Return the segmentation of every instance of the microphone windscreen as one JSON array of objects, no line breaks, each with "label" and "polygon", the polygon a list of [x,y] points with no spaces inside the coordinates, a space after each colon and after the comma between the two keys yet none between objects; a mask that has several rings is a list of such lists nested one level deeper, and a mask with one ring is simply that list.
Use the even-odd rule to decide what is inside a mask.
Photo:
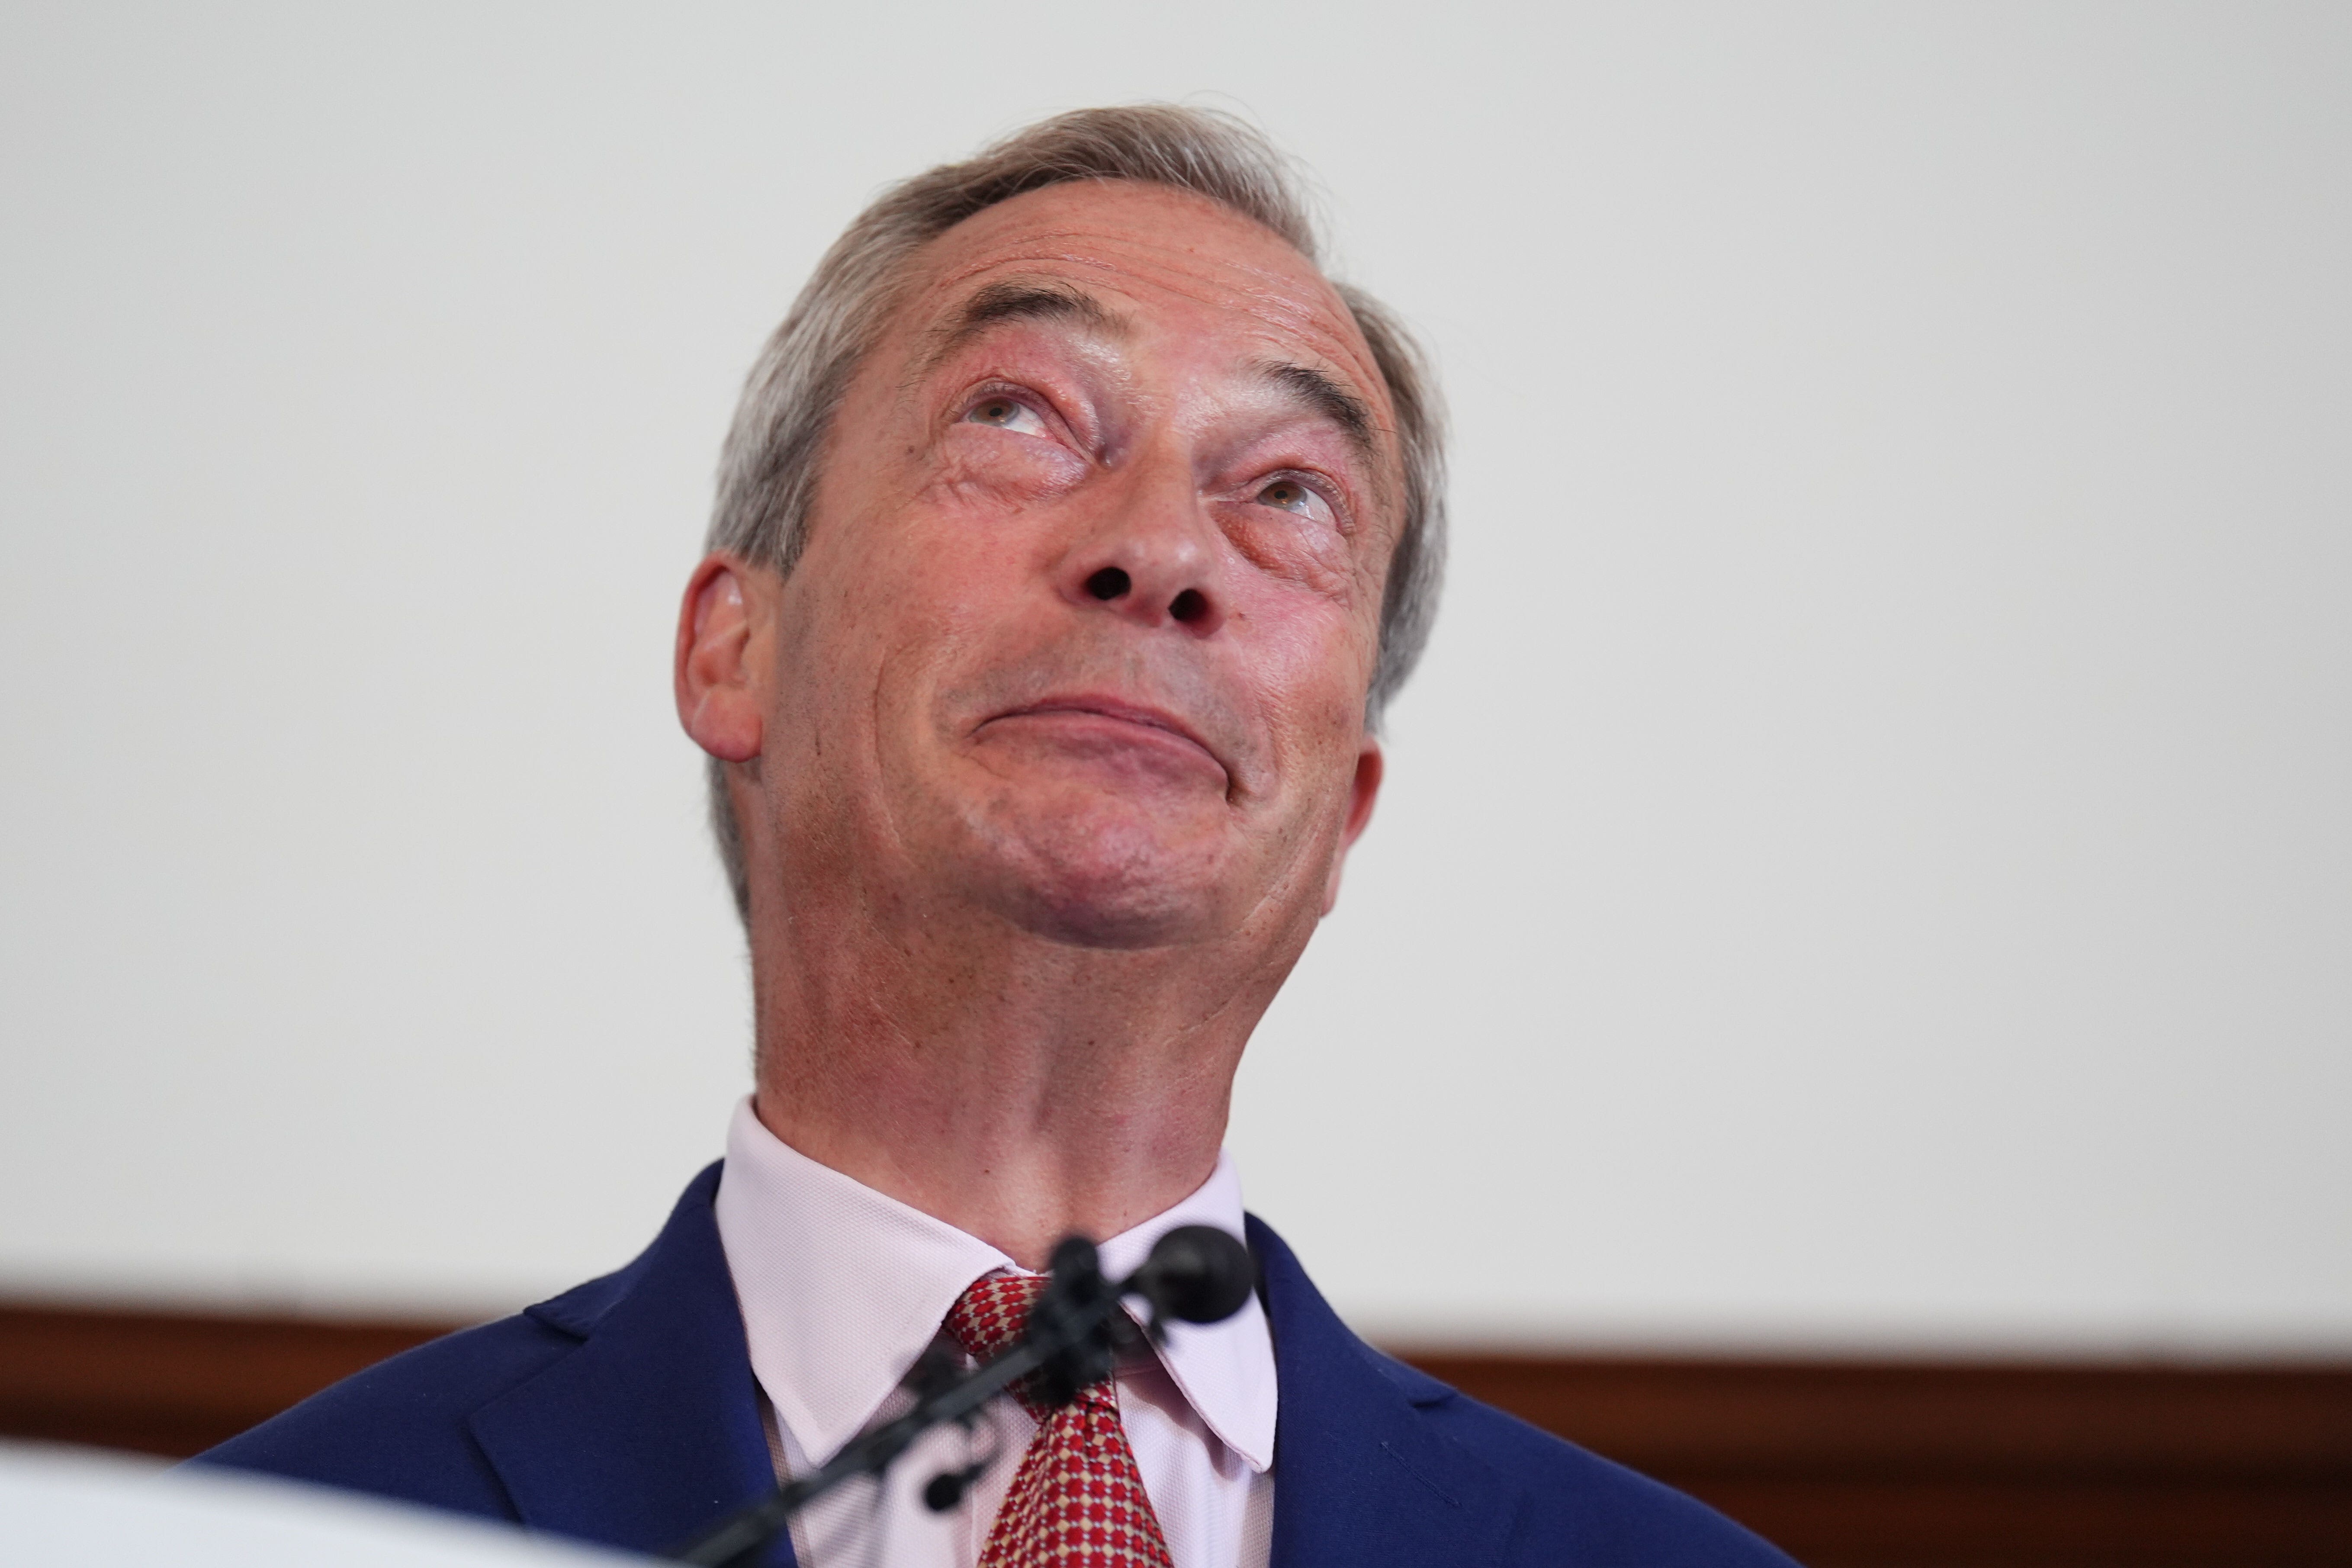
[{"label": "microphone windscreen", "polygon": [[1214,1226],[1187,1226],[1169,1231],[1154,1244],[1139,1282],[1161,1316],[1195,1323],[1219,1322],[1238,1310],[1250,1296],[1255,1285],[1255,1266],[1243,1241]]}]

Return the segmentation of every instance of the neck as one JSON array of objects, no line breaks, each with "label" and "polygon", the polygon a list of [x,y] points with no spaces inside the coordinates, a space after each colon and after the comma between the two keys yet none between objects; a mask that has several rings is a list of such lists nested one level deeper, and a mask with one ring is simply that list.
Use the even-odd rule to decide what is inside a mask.
[{"label": "neck", "polygon": [[1197,1188],[1213,1171],[1226,1124],[1232,1080],[1248,1036],[1305,944],[1305,930],[1270,953],[1234,952],[1241,941],[1263,949],[1263,934],[1205,946],[1108,951],[1043,938],[983,911],[929,910],[885,920],[871,908],[815,908],[795,901],[795,916],[753,920],[758,1042],[757,1113],[771,1132],[803,1153],[995,1246],[1025,1268],[1042,1268],[1056,1241],[1074,1233],[1099,1241],[1165,1210]]}]

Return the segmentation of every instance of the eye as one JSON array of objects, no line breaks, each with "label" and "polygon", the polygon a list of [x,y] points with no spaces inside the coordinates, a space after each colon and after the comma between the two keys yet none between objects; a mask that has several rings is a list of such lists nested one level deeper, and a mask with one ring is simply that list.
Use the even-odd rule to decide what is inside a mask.
[{"label": "eye", "polygon": [[1026,404],[1008,395],[996,394],[982,397],[964,415],[964,421],[1007,430],[1024,435],[1045,435],[1047,427],[1042,416]]},{"label": "eye", "polygon": [[1286,477],[1275,479],[1261,488],[1254,499],[1258,503],[1320,521],[1334,521],[1333,508],[1325,497],[1300,480]]}]

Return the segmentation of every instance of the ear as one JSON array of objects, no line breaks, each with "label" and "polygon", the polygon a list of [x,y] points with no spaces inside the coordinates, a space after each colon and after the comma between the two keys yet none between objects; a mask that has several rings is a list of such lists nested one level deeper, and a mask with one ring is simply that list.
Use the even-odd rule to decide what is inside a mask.
[{"label": "ear", "polygon": [[764,602],[756,571],[725,555],[714,554],[701,563],[688,583],[680,609],[675,652],[675,691],[680,720],[688,734],[709,753],[726,762],[745,762],[760,754],[763,737],[763,706],[759,654],[765,643]]},{"label": "ear", "polygon": [[1383,775],[1385,760],[1378,740],[1367,734],[1358,755],[1342,841],[1329,869],[1321,913],[1328,915],[1336,907],[1346,855],[1369,825]]}]

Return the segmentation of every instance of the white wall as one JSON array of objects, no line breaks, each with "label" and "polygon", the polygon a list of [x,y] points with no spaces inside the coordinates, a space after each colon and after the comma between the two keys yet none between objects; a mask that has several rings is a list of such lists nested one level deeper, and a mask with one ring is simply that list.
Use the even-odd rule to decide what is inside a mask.
[{"label": "white wall", "polygon": [[11,8],[0,28],[0,1290],[488,1310],[619,1262],[717,1144],[748,1069],[742,956],[700,833],[697,761],[669,712],[666,641],[736,382],[822,247],[876,187],[1056,107],[1175,95],[1245,108],[1320,174],[1344,260],[1436,342],[1458,420],[1455,572],[1433,656],[1394,715],[1392,785],[1336,916],[1253,1049],[1233,1135],[1252,1195],[1361,1322],[1412,1337],[2197,1352],[2352,1348],[2352,13],[2338,5],[1104,6],[1013,6]]}]

